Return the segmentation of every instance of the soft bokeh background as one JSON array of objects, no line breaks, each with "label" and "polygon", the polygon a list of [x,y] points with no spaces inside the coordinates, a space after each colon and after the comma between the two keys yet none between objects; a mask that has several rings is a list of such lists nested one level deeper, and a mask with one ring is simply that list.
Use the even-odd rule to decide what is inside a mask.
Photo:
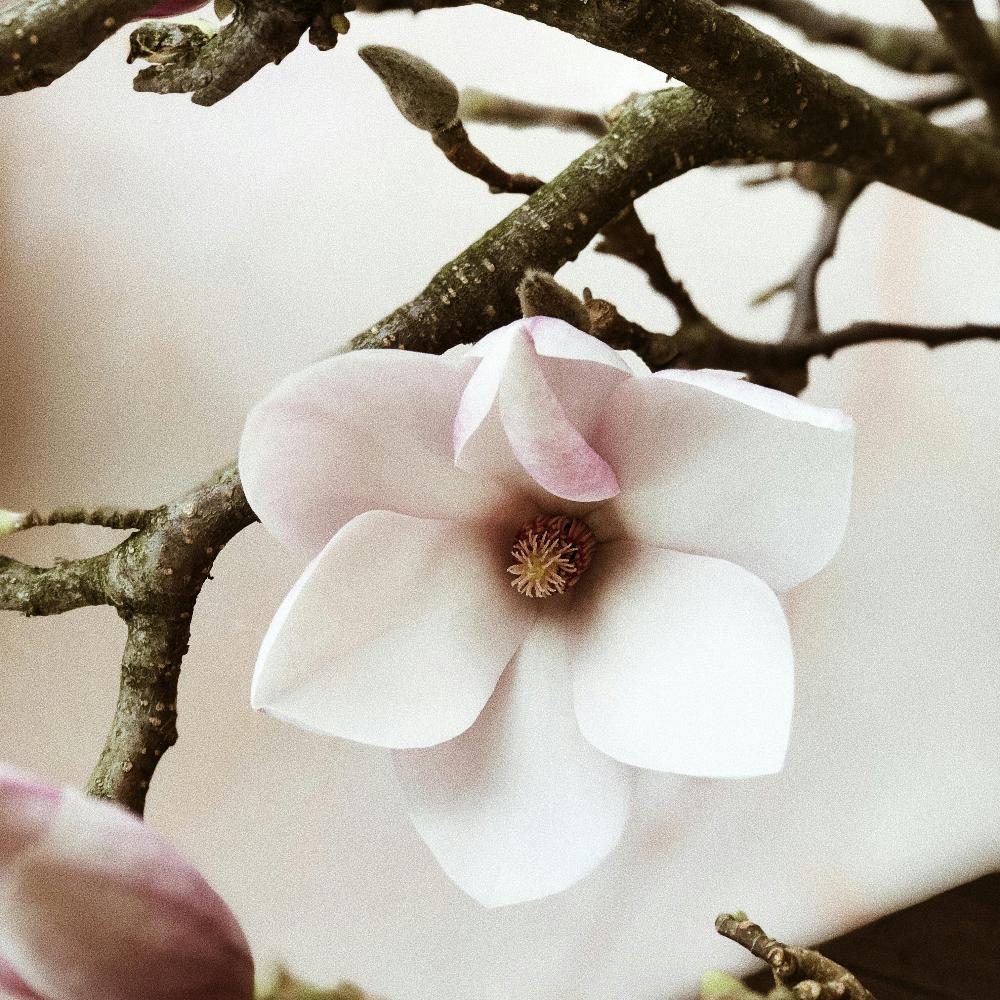
[{"label": "soft bokeh background", "polygon": [[[815,364],[808,399],[844,406],[860,425],[856,504],[846,543],[833,565],[788,599],[798,660],[797,712],[787,769],[779,777],[734,783],[647,777],[624,845],[595,875],[564,895],[512,909],[484,911],[448,883],[408,822],[382,753],[305,734],[250,712],[247,693],[257,645],[278,602],[302,566],[257,528],[240,535],[220,559],[200,602],[180,690],[180,741],[161,764],[147,816],[197,862],[238,913],[262,962],[282,956],[301,974],[326,982],[345,976],[397,1000],[470,997],[613,998],[683,995],[706,967],[739,965],[735,947],[714,938],[715,912],[744,906],[772,932],[803,941],[824,936],[994,867],[1000,859],[1000,639],[998,345],[977,343],[930,352],[915,346],[875,346]],[[50,89],[5,99],[0,127],[0,507],[21,508],[79,502],[159,503],[233,457],[246,409],[273,385],[417,292],[435,269],[518,203],[458,174],[397,114],[354,50],[368,40],[401,45],[428,57],[462,84],[599,109],[663,80],[655,71],[504,14],[475,9],[355,19],[351,32],[333,54],[303,47],[213,109],[131,91],[123,34]],[[841,253],[823,272],[822,316],[830,328],[857,318],[926,322],[998,321],[1000,240],[986,228],[873,187],[846,224]],[[748,299],[787,274],[811,240],[819,204],[786,184],[744,192],[735,177],[702,170],[644,198],[639,207],[697,300],[724,326],[762,338],[779,333],[788,302],[750,310]],[[0,756],[61,781],[82,783],[97,756],[113,706],[123,628],[108,608],[43,619],[0,618]],[[653,326],[669,323],[669,312],[625,264],[586,253],[560,276],[578,291],[586,284]],[[550,176],[586,145],[580,136],[475,128],[477,138],[506,165]],[[5,540],[4,552],[40,562],[100,550],[113,533],[65,527]],[[811,57],[885,93],[905,94],[914,84],[831,49],[812,49]],[[918,0],[886,0],[877,16],[925,22]]]}]

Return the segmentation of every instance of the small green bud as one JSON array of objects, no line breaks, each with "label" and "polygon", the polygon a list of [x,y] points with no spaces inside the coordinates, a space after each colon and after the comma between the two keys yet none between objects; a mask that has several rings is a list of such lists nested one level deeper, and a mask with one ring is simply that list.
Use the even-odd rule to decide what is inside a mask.
[{"label": "small green bud", "polygon": [[359,55],[381,80],[400,112],[411,124],[424,131],[435,135],[457,122],[459,95],[454,83],[426,61],[401,49],[377,45],[367,45],[359,49]]},{"label": "small green bud", "polygon": [[700,993],[701,1000],[761,1000],[761,995],[752,990],[740,981],[722,972],[711,971],[704,974],[702,979]]},{"label": "small green bud", "polygon": [[12,534],[23,529],[27,525],[28,519],[28,514],[21,512],[17,512],[6,510],[0,510],[0,537]]},{"label": "small green bud", "polygon": [[591,332],[590,314],[582,301],[572,292],[557,282],[550,273],[539,270],[527,270],[517,289],[523,317],[546,316],[564,320],[583,332]]}]

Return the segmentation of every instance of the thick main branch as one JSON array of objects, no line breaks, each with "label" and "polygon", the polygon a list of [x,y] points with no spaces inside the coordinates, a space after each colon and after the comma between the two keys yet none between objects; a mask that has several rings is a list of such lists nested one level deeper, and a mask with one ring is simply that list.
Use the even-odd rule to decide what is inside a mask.
[{"label": "thick main branch", "polygon": [[422,293],[352,340],[351,347],[394,347],[439,352],[464,341],[470,341],[519,315],[516,288],[528,268],[554,272],[578,255],[602,228],[638,197],[654,187],[693,168],[731,155],[731,117],[713,102],[687,89],[673,89],[637,97],[605,138],[598,142],[490,231],[437,273]]},{"label": "thick main branch", "polygon": [[733,128],[733,144],[771,159],[819,161],[842,167],[865,178],[879,181],[992,226],[1000,228],[1000,149],[976,138],[933,125],[917,111],[878,98],[825,71],[710,0],[598,0],[584,5],[575,0],[478,0],[484,4],[551,25],[594,44],[640,60],[686,82],[739,117]]}]

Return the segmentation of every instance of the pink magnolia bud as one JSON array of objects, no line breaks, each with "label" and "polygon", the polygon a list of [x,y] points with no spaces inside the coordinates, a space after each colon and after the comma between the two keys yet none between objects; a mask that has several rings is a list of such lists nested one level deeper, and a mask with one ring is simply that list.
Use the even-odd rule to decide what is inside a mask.
[{"label": "pink magnolia bud", "polygon": [[253,994],[253,963],[245,937],[230,910],[199,873],[163,839],[126,811],[69,789],[54,789],[0,764],[0,989],[33,1000],[200,1000],[250,1000]]}]

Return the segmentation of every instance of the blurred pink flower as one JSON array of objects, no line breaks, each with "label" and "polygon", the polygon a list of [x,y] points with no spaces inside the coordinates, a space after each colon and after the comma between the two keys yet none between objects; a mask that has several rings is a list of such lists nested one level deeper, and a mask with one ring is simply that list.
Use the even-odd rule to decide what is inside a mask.
[{"label": "blurred pink flower", "polygon": [[560,892],[594,868],[618,842],[628,812],[631,766],[702,776],[735,777],[773,773],[783,765],[792,711],[793,665],[787,624],[775,594],[812,576],[829,561],[843,536],[849,507],[854,432],[849,418],[716,371],[649,371],[644,364],[557,320],[537,317],[496,330],[474,346],[438,357],[399,351],[360,351],[328,360],[286,380],[248,416],[239,463],[249,501],[265,525],[282,540],[317,554],[279,609],[262,645],[251,692],[254,706],[307,729],[391,748],[415,825],[450,878],[485,905],[502,905]]},{"label": "blurred pink flower", "polygon": [[253,995],[253,962],[245,939],[232,913],[194,868],[132,814],[75,791],[51,788],[8,766],[0,765],[0,987],[19,997],[49,1000],[249,1000]]}]

